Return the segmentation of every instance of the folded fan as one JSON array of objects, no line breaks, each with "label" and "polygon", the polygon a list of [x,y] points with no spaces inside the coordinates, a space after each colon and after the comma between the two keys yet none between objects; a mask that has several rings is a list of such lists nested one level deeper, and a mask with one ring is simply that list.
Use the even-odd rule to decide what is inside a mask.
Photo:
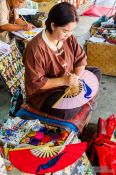
[{"label": "folded fan", "polygon": [[64,149],[64,146],[53,146],[51,147],[47,146],[43,147],[45,146],[41,147],[37,149],[36,147],[31,149],[32,154],[36,156],[43,157],[50,157],[56,155]]},{"label": "folded fan", "polygon": [[[49,154],[49,157],[40,157],[38,154],[36,155],[32,153],[31,148],[32,147],[28,148],[14,149],[9,151],[9,159],[14,166],[20,170],[27,173],[35,174],[39,174],[52,173],[60,170],[70,165],[79,159],[85,151],[86,149],[86,142],[82,142],[84,143],[71,144],[64,146],[59,146],[59,148],[54,146],[52,149],[56,150],[56,155],[51,155]],[[34,149],[39,149],[39,151],[44,153],[48,151],[48,152],[51,150],[47,147],[43,146],[43,148],[46,148],[43,151],[41,150],[42,146],[36,146],[38,147],[34,147]],[[32,148],[33,150],[33,146]]]}]

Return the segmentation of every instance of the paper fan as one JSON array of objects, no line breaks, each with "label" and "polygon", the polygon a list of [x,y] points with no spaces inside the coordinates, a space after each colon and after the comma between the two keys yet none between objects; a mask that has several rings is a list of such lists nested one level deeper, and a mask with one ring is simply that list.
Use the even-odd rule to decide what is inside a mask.
[{"label": "paper fan", "polygon": [[50,157],[56,155],[64,149],[64,146],[52,146],[54,147],[47,146],[43,147],[45,146],[42,147],[34,148],[31,149],[32,154],[36,156],[43,157]]},{"label": "paper fan", "polygon": [[[59,146],[59,150],[58,147],[58,145],[54,150],[58,150],[59,152],[54,155],[47,157],[41,157],[36,155],[36,156],[32,153],[31,148],[27,148],[15,149],[9,151],[9,159],[14,166],[23,172],[27,173],[36,174],[40,175],[38,174],[52,173],[61,170],[70,165],[79,159],[85,151],[86,149],[86,142],[82,142],[84,143],[72,144],[64,146]],[[42,148],[42,146],[39,147]],[[44,146],[43,146],[44,148],[46,147]],[[42,151],[45,152],[47,151]],[[51,151],[53,152],[55,151]],[[38,146],[37,147],[38,149]]]},{"label": "paper fan", "polygon": [[69,98],[77,96],[82,90],[82,85],[79,81],[79,86],[78,87],[74,86],[70,87],[68,91],[67,90],[66,88],[66,93],[64,94],[64,98]]},{"label": "paper fan", "polygon": [[[87,70],[83,70],[80,75],[79,82],[79,87],[74,89],[71,89],[69,86],[66,90],[66,94],[65,92],[64,94],[52,107],[52,108],[61,109],[72,109],[78,107],[79,107],[85,104],[89,101],[97,94],[99,87],[99,83],[97,77],[91,72]],[[77,90],[77,94],[76,92]]]}]

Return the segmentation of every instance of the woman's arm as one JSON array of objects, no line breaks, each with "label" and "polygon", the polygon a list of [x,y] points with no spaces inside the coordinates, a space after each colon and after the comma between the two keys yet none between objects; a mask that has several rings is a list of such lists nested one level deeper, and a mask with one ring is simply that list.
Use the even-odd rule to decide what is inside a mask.
[{"label": "woman's arm", "polygon": [[24,25],[28,25],[29,28],[30,26],[30,30],[36,27],[34,25],[23,20],[20,18],[18,18],[15,20],[15,24]]},{"label": "woman's arm", "polygon": [[66,85],[65,84],[63,80],[63,78],[48,78],[47,82],[46,83],[43,87],[39,88],[45,90],[54,88],[62,86]]},{"label": "woman's arm", "polygon": [[16,24],[21,24],[22,25],[26,24],[26,22],[20,18],[17,18],[15,21]]},{"label": "woman's arm", "polygon": [[1,31],[10,31],[8,32],[13,31],[24,30],[25,26],[24,25],[10,24],[3,24],[5,25],[1,25],[0,28]]},{"label": "woman's arm", "polygon": [[14,9],[15,19],[15,24],[22,25],[27,27],[28,28],[22,30],[30,30],[34,28],[36,27],[32,24],[27,22],[23,16],[21,14],[22,18],[19,17],[18,10],[16,9]]},{"label": "woman's arm", "polygon": [[0,27],[1,32],[2,31],[9,31],[9,32],[13,31],[26,30],[27,31],[32,29],[32,26],[29,24],[25,24],[27,23],[20,25],[22,24],[18,25],[20,24],[8,24],[10,23],[2,25]]},{"label": "woman's arm", "polygon": [[41,88],[39,88],[45,90],[54,88],[64,86],[73,86],[78,85],[78,83],[77,76],[74,74],[69,74],[71,75],[66,75],[61,77],[55,78],[48,78],[48,79],[45,85]]}]

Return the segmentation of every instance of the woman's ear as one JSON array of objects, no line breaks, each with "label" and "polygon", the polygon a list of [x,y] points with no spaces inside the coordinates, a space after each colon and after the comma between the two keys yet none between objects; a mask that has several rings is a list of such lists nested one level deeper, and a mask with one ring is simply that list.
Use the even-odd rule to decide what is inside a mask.
[{"label": "woman's ear", "polygon": [[51,23],[51,28],[53,32],[55,28],[55,24],[53,23]]}]

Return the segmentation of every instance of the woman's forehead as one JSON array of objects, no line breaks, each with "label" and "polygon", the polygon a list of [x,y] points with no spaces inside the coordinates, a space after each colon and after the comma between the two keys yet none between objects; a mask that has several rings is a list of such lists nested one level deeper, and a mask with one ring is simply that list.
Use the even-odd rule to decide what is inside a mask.
[{"label": "woman's forehead", "polygon": [[59,27],[62,28],[64,30],[65,30],[69,31],[74,29],[77,23],[75,22],[71,22],[67,24],[67,25]]}]

